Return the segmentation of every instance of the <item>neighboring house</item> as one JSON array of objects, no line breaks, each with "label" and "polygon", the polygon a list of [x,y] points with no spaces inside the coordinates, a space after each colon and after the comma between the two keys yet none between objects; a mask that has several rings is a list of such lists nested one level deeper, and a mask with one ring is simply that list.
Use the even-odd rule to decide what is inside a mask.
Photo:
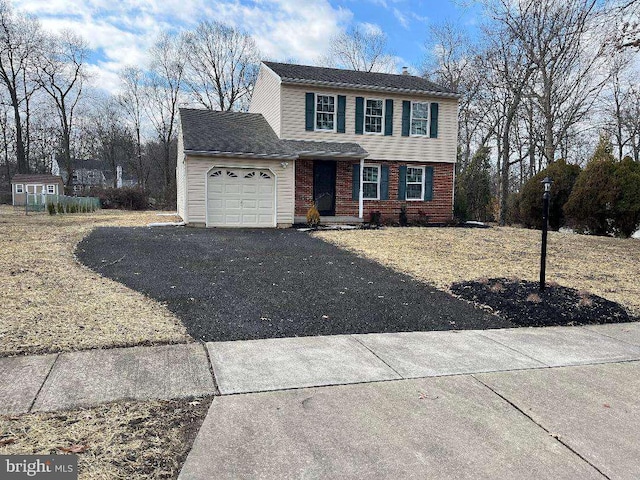
[{"label": "neighboring house", "polygon": [[29,198],[33,204],[37,201],[35,197],[41,197],[45,195],[62,195],[64,192],[64,186],[63,179],[59,176],[48,174],[15,174],[11,180],[12,194],[12,202],[14,206],[24,205]]},{"label": "neighboring house", "polygon": [[[74,194],[83,194],[88,193],[93,187],[113,187],[114,183],[114,175],[110,168],[107,167],[103,161],[94,159],[75,159],[72,180]],[[116,183],[118,188],[135,186],[137,182],[134,177],[123,171],[122,166],[116,166],[117,178]],[[66,185],[68,173],[66,169],[62,166],[61,174]]]},{"label": "neighboring house", "polygon": [[349,222],[368,221],[372,212],[380,211],[383,217],[397,222],[403,205],[409,217],[424,216],[431,222],[441,222],[452,218],[457,140],[458,95],[421,77],[363,72],[267,62],[262,62],[248,113],[181,109],[177,168],[178,212],[188,224],[207,226],[283,227],[305,221],[306,212],[315,202],[324,222]]}]

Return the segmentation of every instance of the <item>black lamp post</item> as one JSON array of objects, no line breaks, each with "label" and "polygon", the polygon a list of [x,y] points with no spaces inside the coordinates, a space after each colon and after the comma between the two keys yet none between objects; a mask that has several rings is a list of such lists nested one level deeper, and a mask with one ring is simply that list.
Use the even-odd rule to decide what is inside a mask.
[{"label": "black lamp post", "polygon": [[545,287],[546,255],[547,245],[547,237],[549,213],[550,193],[552,181],[547,175],[542,182],[544,186],[543,203],[543,215],[542,238],[541,254],[540,275],[540,291],[544,291]]}]

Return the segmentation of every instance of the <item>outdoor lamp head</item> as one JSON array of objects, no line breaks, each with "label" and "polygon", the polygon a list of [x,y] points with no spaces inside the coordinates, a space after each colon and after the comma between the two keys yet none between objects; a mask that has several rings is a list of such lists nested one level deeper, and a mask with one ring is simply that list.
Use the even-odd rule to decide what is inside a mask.
[{"label": "outdoor lamp head", "polygon": [[546,192],[550,192],[551,186],[551,184],[554,182],[548,177],[546,177],[540,182],[544,184],[544,191]]}]

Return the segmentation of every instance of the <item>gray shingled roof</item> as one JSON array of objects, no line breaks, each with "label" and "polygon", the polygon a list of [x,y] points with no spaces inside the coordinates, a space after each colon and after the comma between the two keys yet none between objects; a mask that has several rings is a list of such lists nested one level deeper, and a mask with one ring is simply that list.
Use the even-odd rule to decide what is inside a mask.
[{"label": "gray shingled roof", "polygon": [[277,74],[284,82],[308,84],[325,84],[346,87],[351,86],[393,91],[407,91],[440,94],[450,96],[456,96],[455,92],[418,76],[355,71],[351,70],[269,62],[262,62]]},{"label": "gray shingled roof", "polygon": [[297,158],[299,154],[308,155],[324,155],[364,157],[368,153],[357,143],[323,142],[287,140],[280,140],[262,115],[255,113],[233,112],[222,112],[199,109],[180,108],[180,117],[185,151],[208,153],[225,153],[240,155],[270,156],[276,158]]}]

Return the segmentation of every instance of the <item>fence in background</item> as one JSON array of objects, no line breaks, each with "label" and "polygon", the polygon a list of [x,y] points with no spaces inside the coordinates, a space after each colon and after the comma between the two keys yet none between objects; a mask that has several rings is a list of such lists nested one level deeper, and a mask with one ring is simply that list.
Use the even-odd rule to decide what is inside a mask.
[{"label": "fence in background", "polygon": [[98,198],[94,197],[77,197],[62,195],[36,194],[27,194],[26,199],[25,208],[26,212],[37,212],[48,211],[53,214],[56,213],[60,214],[65,213],[85,213],[94,211],[100,209],[100,202]]}]

